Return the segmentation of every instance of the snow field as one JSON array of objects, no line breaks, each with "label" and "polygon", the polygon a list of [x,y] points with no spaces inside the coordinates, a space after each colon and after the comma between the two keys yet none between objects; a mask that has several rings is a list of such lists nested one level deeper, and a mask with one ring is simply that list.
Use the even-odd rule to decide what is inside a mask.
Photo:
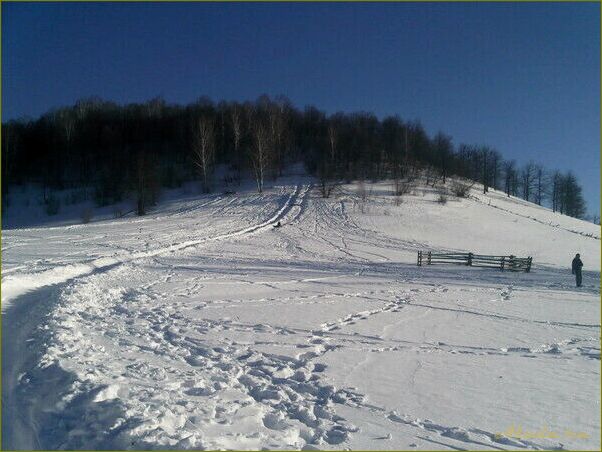
[{"label": "snow field", "polygon": [[[563,219],[562,228],[532,220],[542,209],[491,195],[504,211],[472,198],[438,205],[431,193],[409,195],[396,207],[384,184],[376,185],[365,206],[350,185],[338,197],[323,200],[307,181],[292,180],[261,195],[245,193],[172,203],[147,219],[101,222],[80,226],[4,231],[3,293],[4,329],[16,340],[4,340],[3,385],[5,394],[4,445],[29,448],[322,449],[600,449],[600,369],[599,240],[591,237],[588,223]],[[533,254],[536,266],[531,274],[448,266],[415,267],[416,250],[426,248]],[[543,427],[561,432],[570,429],[587,433],[588,438],[526,439],[495,436],[513,424],[533,431]],[[586,265],[583,288],[576,290],[566,265],[579,250]],[[90,267],[80,273],[67,271],[78,265]],[[272,223],[280,219],[284,227],[273,230]],[[38,314],[26,316],[34,305]]]}]

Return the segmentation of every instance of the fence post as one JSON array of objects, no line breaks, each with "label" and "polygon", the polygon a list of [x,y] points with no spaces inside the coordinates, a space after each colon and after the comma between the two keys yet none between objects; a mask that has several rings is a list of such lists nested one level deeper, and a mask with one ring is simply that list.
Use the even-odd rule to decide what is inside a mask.
[{"label": "fence post", "polygon": [[528,257],[527,263],[526,272],[530,272],[532,260],[532,257]]},{"label": "fence post", "polygon": [[501,261],[501,270],[504,271],[505,256],[502,256]]},{"label": "fence post", "polygon": [[431,251],[429,251],[428,254],[428,265],[431,265]]},{"label": "fence post", "polygon": [[422,262],[422,251],[418,251],[417,264],[417,266],[421,266]]},{"label": "fence post", "polygon": [[472,266],[473,253],[471,252],[469,252],[468,255],[468,261],[467,265]]},{"label": "fence post", "polygon": [[515,270],[515,266],[514,255],[510,255],[509,260],[509,266],[510,270]]}]

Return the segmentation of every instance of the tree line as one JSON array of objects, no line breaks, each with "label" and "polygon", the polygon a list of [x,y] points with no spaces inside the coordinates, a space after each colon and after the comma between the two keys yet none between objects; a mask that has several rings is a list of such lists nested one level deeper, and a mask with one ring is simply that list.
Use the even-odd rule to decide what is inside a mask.
[{"label": "tree line", "polygon": [[572,172],[551,171],[532,161],[520,166],[513,160],[504,159],[500,152],[490,146],[467,144],[454,145],[451,137],[441,132],[430,137],[418,121],[405,121],[395,115],[380,120],[372,113],[364,112],[327,114],[313,106],[298,109],[283,95],[273,98],[263,95],[253,102],[214,102],[206,97],[184,106],[168,104],[158,97],[147,102],[121,105],[96,98],[83,99],[70,106],[52,110],[36,119],[11,120],[2,124],[2,203],[7,202],[12,186],[34,182],[43,187],[45,203],[51,200],[53,191],[68,188],[87,188],[99,206],[120,202],[132,193],[135,197],[137,213],[144,214],[157,200],[161,187],[177,187],[188,180],[200,180],[202,191],[209,192],[213,189],[216,164],[227,166],[229,182],[238,184],[244,176],[253,175],[258,192],[262,191],[266,180],[281,176],[285,167],[291,163],[303,161],[309,173],[316,176],[323,195],[328,197],[337,184],[354,180],[372,180],[393,179],[396,193],[401,194],[409,181],[420,172],[433,187],[453,175],[482,185],[484,193],[493,188],[541,205],[549,205],[553,210],[570,216],[582,218],[586,212],[581,186]]}]

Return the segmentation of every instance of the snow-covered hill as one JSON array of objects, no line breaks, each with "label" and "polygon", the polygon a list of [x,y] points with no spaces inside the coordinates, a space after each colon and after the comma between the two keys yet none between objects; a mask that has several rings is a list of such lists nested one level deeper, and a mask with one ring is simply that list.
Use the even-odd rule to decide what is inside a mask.
[{"label": "snow-covered hill", "polygon": [[[2,231],[3,391],[3,447],[34,449],[156,448],[233,449],[536,449],[545,448],[600,449],[600,227],[494,192],[439,203],[430,187],[419,187],[397,205],[388,184],[366,185],[367,197],[359,196],[354,185],[345,186],[331,199],[322,199],[309,178],[293,177],[280,180],[264,193],[172,197],[147,217],[104,220],[81,225],[11,229]],[[534,256],[533,272],[521,273],[443,265],[416,267],[416,251],[422,249]],[[583,288],[575,288],[569,262],[578,251],[585,265]]]}]

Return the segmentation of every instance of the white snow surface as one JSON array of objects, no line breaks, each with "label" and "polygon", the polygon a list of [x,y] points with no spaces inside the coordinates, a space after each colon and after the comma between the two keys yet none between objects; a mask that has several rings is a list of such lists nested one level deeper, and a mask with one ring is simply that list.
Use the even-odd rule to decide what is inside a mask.
[{"label": "white snow surface", "polygon": [[[88,224],[2,230],[3,449],[382,449],[413,450],[600,449],[600,227],[496,192],[436,203],[437,193],[423,185],[396,205],[389,183],[367,184],[368,198],[363,202],[353,185],[343,186],[334,197],[323,199],[308,177],[283,177],[262,194],[246,191],[228,195],[171,196],[147,217],[94,221]],[[531,274],[448,265],[416,266],[417,250],[446,250],[534,257]],[[575,288],[569,263],[578,251],[585,265],[583,288]]]}]

